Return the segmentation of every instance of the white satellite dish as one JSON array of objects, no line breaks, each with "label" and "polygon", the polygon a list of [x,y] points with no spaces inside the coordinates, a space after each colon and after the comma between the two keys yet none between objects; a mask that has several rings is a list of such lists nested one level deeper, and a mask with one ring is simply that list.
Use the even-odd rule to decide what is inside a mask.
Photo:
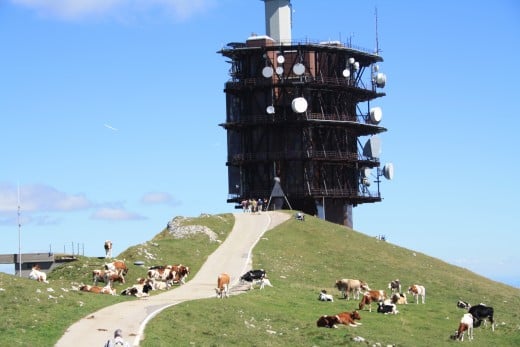
[{"label": "white satellite dish", "polygon": [[392,180],[394,176],[394,167],[392,163],[388,163],[384,165],[383,170],[383,174],[387,180]]},{"label": "white satellite dish", "polygon": [[371,169],[369,167],[366,167],[362,168],[361,172],[363,177],[369,177],[371,173]]},{"label": "white satellite dish", "polygon": [[353,65],[355,62],[355,58],[352,57],[348,59],[348,63],[351,65]]},{"label": "white satellite dish", "polygon": [[348,69],[344,69],[342,74],[344,74],[342,75],[346,78],[349,78],[350,76],[350,70]]},{"label": "white satellite dish", "polygon": [[360,67],[359,62],[354,62],[353,66],[355,71],[358,71]]},{"label": "white satellite dish", "polygon": [[275,113],[275,109],[274,106],[271,105],[267,107],[266,110],[267,114],[273,114]]},{"label": "white satellite dish", "polygon": [[305,67],[302,63],[298,63],[293,66],[293,72],[294,74],[299,76],[305,73]]},{"label": "white satellite dish", "polygon": [[376,86],[380,88],[383,88],[386,84],[386,76],[384,73],[378,72],[380,73],[377,73],[375,78]]},{"label": "white satellite dish", "polygon": [[382,117],[382,109],[379,107],[374,107],[370,109],[370,119],[372,123],[377,124],[381,121]]},{"label": "white satellite dish", "polygon": [[284,71],[283,67],[279,66],[276,68],[276,72],[278,75],[282,75]]},{"label": "white satellite dish", "polygon": [[269,66],[265,66],[262,71],[262,75],[266,78],[271,78],[273,75],[273,68]]},{"label": "white satellite dish", "polygon": [[381,143],[380,138],[375,135],[374,134],[365,144],[363,150],[363,155],[372,158],[379,158],[381,154]]},{"label": "white satellite dish", "polygon": [[285,59],[283,55],[278,55],[277,60],[277,61],[279,64],[283,64],[285,61]]},{"label": "white satellite dish", "polygon": [[293,99],[291,106],[293,111],[296,113],[304,113],[307,109],[308,105],[306,99],[302,97],[298,97],[298,98]]}]

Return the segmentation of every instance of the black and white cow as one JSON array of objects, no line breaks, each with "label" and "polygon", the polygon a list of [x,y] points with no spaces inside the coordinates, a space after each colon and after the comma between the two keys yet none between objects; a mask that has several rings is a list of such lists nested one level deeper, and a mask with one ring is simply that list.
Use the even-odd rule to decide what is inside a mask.
[{"label": "black and white cow", "polygon": [[378,305],[377,311],[378,313],[389,314],[397,314],[399,311],[397,309],[396,305],[391,303],[387,303],[379,302]]},{"label": "black and white cow", "polygon": [[399,279],[394,279],[396,280],[392,280],[388,285],[389,290],[390,289],[392,293],[401,293],[401,284]]},{"label": "black and white cow", "polygon": [[266,271],[262,269],[257,269],[259,270],[251,270],[246,273],[240,277],[240,281],[241,283],[248,282],[250,283],[250,289],[253,289],[253,287],[255,280],[261,280],[265,278],[266,278]]},{"label": "black and white cow", "polygon": [[493,307],[487,306],[483,304],[477,304],[479,305],[471,306],[468,311],[473,317],[474,319],[474,327],[479,327],[483,321],[485,322],[489,320],[491,324],[492,331],[494,331],[494,321],[493,314],[494,316],[494,311]]}]

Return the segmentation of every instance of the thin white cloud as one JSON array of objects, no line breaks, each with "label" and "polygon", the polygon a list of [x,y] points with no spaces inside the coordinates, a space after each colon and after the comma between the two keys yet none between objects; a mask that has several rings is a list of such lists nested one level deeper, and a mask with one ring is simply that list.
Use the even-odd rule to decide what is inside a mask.
[{"label": "thin white cloud", "polygon": [[41,15],[71,20],[95,17],[105,17],[138,16],[142,15],[146,16],[150,13],[166,13],[178,19],[185,20],[199,13],[205,12],[217,4],[217,0],[10,0],[13,4],[25,7],[38,12]]},{"label": "thin white cloud", "polygon": [[141,198],[141,202],[145,204],[174,204],[174,200],[173,198],[170,194],[162,192],[151,192],[146,194]]},{"label": "thin white cloud", "polygon": [[23,211],[30,212],[48,212],[81,210],[90,208],[93,204],[82,194],[69,194],[58,190],[49,186],[40,184],[26,185],[18,187],[14,185],[4,184],[0,184],[0,214],[6,214],[11,213],[17,210],[19,205]]},{"label": "thin white cloud", "polygon": [[103,220],[121,221],[128,220],[139,220],[146,218],[138,214],[127,211],[125,209],[121,208],[108,207],[104,207],[99,209],[93,213],[91,217],[92,219]]}]

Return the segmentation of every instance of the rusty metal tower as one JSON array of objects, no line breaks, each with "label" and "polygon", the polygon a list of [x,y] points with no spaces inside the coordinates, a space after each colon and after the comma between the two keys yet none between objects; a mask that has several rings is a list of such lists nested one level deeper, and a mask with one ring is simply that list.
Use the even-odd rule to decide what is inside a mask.
[{"label": "rusty metal tower", "polygon": [[377,135],[387,130],[379,125],[382,115],[381,108],[371,103],[386,94],[380,91],[385,85],[386,78],[377,65],[384,60],[377,52],[371,53],[338,41],[316,42],[294,42],[291,37],[291,0],[263,0],[265,4],[267,35],[249,37],[246,41],[229,43],[219,53],[228,58],[230,78],[225,84],[226,104],[226,121],[220,125],[227,131],[228,202],[238,204],[245,199],[269,198],[275,181],[280,184],[292,208],[343,225],[353,227],[352,208],[358,204],[382,201],[379,186],[381,176],[391,179],[393,175],[393,164],[380,165],[380,141]]}]

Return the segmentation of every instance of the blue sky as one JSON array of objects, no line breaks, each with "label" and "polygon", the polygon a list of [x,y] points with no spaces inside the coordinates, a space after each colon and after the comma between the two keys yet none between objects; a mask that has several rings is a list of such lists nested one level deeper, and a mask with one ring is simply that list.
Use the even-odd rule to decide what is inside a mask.
[{"label": "blue sky", "polygon": [[[0,0],[0,116],[0,213],[1,253],[18,253],[18,196],[21,208],[21,243],[23,252],[70,251],[73,244],[88,256],[102,255],[104,239],[113,239],[115,255],[132,245],[151,239],[172,217],[235,212],[232,204],[227,204],[226,133],[218,124],[225,121],[224,83],[228,80],[228,63],[216,52],[228,42],[245,41],[252,33],[265,34],[264,3],[259,0],[38,0]],[[387,76],[386,97],[377,101],[383,110],[382,161],[395,164],[395,179],[382,182],[383,202],[354,207],[354,228],[369,235],[385,234],[389,242],[462,266],[492,279],[520,286],[519,229],[516,222],[518,190],[515,177],[520,170],[515,138],[520,124],[516,103],[520,74],[516,65],[520,55],[520,4],[513,0],[487,1],[313,1],[293,0],[293,40],[351,40],[353,45],[375,50],[375,7],[378,11],[379,48],[385,61],[379,66]],[[12,265],[0,267],[2,271],[12,272]]]}]

